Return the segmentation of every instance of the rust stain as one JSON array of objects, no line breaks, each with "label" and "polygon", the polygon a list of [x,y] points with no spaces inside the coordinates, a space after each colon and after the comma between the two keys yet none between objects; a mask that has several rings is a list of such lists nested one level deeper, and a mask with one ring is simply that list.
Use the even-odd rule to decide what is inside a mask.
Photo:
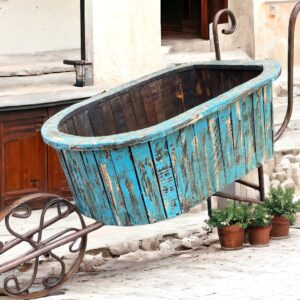
[{"label": "rust stain", "polygon": [[203,91],[199,82],[198,82],[196,86],[196,93],[199,97],[200,96],[203,94]]}]

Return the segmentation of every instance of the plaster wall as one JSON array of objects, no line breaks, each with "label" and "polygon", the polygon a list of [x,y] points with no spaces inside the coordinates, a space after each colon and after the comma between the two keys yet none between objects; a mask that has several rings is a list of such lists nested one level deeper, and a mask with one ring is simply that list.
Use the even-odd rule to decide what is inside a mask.
[{"label": "plaster wall", "polygon": [[[271,3],[261,0],[254,0],[254,13],[255,19],[254,23],[255,33],[255,59],[266,58],[275,59],[279,60],[284,68],[286,68],[287,64],[288,26],[290,14],[297,1],[286,1],[282,2],[278,1],[274,1]],[[300,65],[300,15],[296,24],[295,37],[295,65]],[[275,5],[275,15],[270,15],[270,4]]]},{"label": "plaster wall", "polygon": [[65,49],[80,48],[80,4],[79,0],[53,0],[49,1],[45,0],[0,0],[0,26],[1,30],[0,39],[0,54],[15,54],[57,50]]},{"label": "plaster wall", "polygon": [[88,25],[87,39],[91,41],[87,46],[88,58],[94,63],[94,82],[106,88],[110,88],[129,81],[159,69],[162,67],[161,56],[161,38],[160,15],[160,0],[117,0],[109,1],[89,0],[87,15],[92,13],[92,25]]}]

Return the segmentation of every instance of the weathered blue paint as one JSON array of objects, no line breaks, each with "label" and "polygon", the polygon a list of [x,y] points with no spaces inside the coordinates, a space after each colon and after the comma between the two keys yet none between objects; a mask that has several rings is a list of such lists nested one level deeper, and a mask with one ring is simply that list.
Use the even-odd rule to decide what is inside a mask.
[{"label": "weathered blue paint", "polygon": [[149,220],[151,223],[159,221],[165,219],[166,217],[158,183],[151,152],[148,143],[143,143],[143,144],[131,147],[131,150],[135,167],[138,180],[140,185]]},{"label": "weathered blue paint", "polygon": [[265,125],[266,153],[266,159],[271,159],[273,155],[273,127],[272,106],[272,84],[268,83],[266,87],[264,87],[264,107],[265,121]]},{"label": "weathered blue paint", "polygon": [[129,217],[130,221],[132,225],[137,225],[146,224],[149,222],[148,220],[146,211],[142,196],[131,157],[130,150],[126,147],[124,148],[111,151],[111,155],[116,172],[117,177],[120,185]]},{"label": "weathered blue paint", "polygon": [[156,140],[150,143],[152,153],[155,165],[157,177],[158,179],[162,196],[166,213],[168,218],[171,218],[181,214],[181,209],[177,191],[175,180],[172,168],[171,161],[167,145],[167,142],[165,138]]},{"label": "weathered blue paint", "polygon": [[253,110],[253,106],[252,95],[250,95],[242,100],[243,125],[243,130],[245,147],[245,151],[246,165],[247,171],[249,171],[253,170],[256,166],[255,144],[254,141],[254,131]]},{"label": "weathered blue paint", "polygon": [[243,128],[242,121],[243,123],[242,108],[242,99],[237,99],[237,101],[231,105],[232,128],[233,134],[234,147],[234,151],[236,159],[235,174],[235,179],[238,179],[242,177],[246,174],[245,151],[244,137]]},{"label": "weathered blue paint", "polygon": [[104,185],[105,189],[113,215],[117,225],[131,225],[131,223],[127,211],[121,188],[118,181],[118,177],[115,170],[113,162],[110,155],[110,151],[94,151],[94,153],[100,173],[103,180]]},{"label": "weathered blue paint", "polygon": [[86,189],[90,187],[93,195],[93,199],[100,215],[97,218],[98,221],[102,220],[105,224],[116,224],[108,198],[104,188],[103,182],[100,173],[95,157],[92,151],[87,151],[82,154],[83,162],[83,166],[80,166],[87,172],[83,175],[88,178],[88,182],[86,185]]},{"label": "weathered blue paint", "polygon": [[219,126],[219,122],[218,113],[216,112],[210,116],[208,123],[209,125],[209,133],[211,137],[213,149],[212,160],[214,164],[214,169],[213,173],[215,178],[215,184],[216,192],[220,190],[226,185],[224,165],[222,151],[223,151],[221,141],[220,131]]},{"label": "weathered blue paint", "polygon": [[221,144],[225,171],[226,185],[231,184],[236,179],[235,176],[235,170],[236,166],[235,159],[235,155],[233,141],[232,126],[232,122],[230,114],[231,113],[230,108],[230,106],[229,106],[220,111],[219,114],[220,133],[221,137]]},{"label": "weathered blue paint", "polygon": [[257,93],[253,93],[253,97],[254,117],[255,141],[256,145],[255,147],[256,151],[256,157],[257,163],[261,165],[264,163],[265,143],[265,128],[264,124],[265,120],[264,113],[264,107],[262,91],[260,88]]},{"label": "weathered blue paint", "polygon": [[[157,125],[134,131],[109,136],[83,137],[60,132],[58,123],[72,113],[76,114],[76,110],[115,93],[130,89],[135,83],[128,84],[68,108],[47,121],[42,130],[44,140],[57,149],[62,149],[65,164],[64,168],[75,196],[79,209],[85,214],[99,220],[103,220],[105,224],[132,225],[151,223],[175,216],[188,210],[207,197],[220,190],[233,181],[244,176],[264,160],[273,156],[272,102],[271,81],[277,77],[281,68],[276,62],[210,62],[194,64],[198,66],[217,68],[231,66],[260,66],[264,69],[260,75],[208,101]],[[138,82],[152,78],[158,78],[173,70],[181,70],[191,65],[187,65],[168,69],[143,78]],[[82,129],[84,136],[92,131],[91,123],[87,122],[85,128],[76,128],[77,134]],[[77,117],[85,119],[89,117],[85,112]],[[263,94],[253,94],[263,89]]]}]

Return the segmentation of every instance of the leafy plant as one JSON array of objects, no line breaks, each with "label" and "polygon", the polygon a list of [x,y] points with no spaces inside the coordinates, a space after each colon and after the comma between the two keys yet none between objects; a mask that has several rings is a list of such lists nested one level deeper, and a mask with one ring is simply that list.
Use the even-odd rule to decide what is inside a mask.
[{"label": "leafy plant", "polygon": [[210,219],[205,221],[208,225],[211,228],[216,227],[218,228],[226,226],[235,225],[240,226],[246,229],[250,215],[249,214],[249,206],[245,204],[238,204],[234,202],[224,209],[221,210],[217,209],[213,210]]},{"label": "leafy plant", "polygon": [[263,227],[271,224],[273,216],[270,213],[267,207],[266,208],[263,204],[261,205],[256,205],[251,211],[249,221],[249,225],[255,227]]},{"label": "leafy plant", "polygon": [[271,188],[271,189],[268,196],[265,201],[264,206],[268,209],[270,214],[273,216],[282,216],[287,218],[291,224],[294,224],[296,220],[296,213],[300,211],[300,202],[293,202],[293,201],[295,190],[290,188],[286,189],[281,188],[280,186],[276,188]]}]

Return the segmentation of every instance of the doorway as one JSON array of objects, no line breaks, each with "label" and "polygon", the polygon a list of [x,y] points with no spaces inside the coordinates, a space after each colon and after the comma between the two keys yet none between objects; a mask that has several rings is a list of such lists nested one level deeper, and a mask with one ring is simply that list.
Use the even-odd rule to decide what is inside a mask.
[{"label": "doorway", "polygon": [[[228,0],[161,0],[161,21],[162,37],[165,38],[171,37],[194,38],[209,39],[209,25],[213,20],[215,13],[219,10],[228,7]],[[221,23],[226,23],[228,18],[224,18]]]}]

